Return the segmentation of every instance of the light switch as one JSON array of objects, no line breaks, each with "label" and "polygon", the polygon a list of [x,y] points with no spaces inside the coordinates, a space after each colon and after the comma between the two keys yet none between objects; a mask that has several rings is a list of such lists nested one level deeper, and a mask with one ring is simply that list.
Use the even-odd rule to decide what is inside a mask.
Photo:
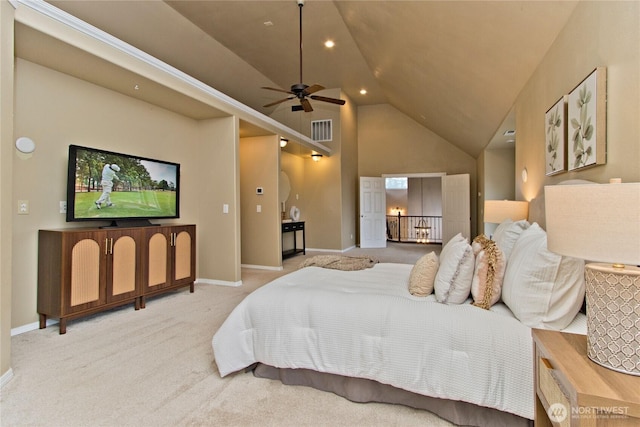
[{"label": "light switch", "polygon": [[223,212],[224,214],[228,214],[229,212],[229,205],[227,204],[223,204]]},{"label": "light switch", "polygon": [[259,213],[261,213],[261,205],[257,205],[256,207],[256,211]]},{"label": "light switch", "polygon": [[59,213],[66,213],[67,211],[67,202],[65,201],[60,201],[59,204]]},{"label": "light switch", "polygon": [[24,215],[29,214],[29,201],[27,200],[18,200],[18,214]]}]

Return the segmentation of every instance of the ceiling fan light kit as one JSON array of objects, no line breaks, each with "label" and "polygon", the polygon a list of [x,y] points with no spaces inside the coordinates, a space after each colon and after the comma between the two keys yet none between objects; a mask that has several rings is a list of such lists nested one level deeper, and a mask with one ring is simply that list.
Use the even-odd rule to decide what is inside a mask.
[{"label": "ceiling fan light kit", "polygon": [[304,5],[304,0],[297,0],[299,11],[299,53],[300,83],[293,84],[289,91],[277,88],[265,87],[261,88],[285,93],[293,95],[264,105],[265,108],[269,107],[297,98],[299,99],[300,105],[296,105],[292,106],[292,111],[302,111],[309,112],[314,111],[308,98],[315,100],[339,105],[343,105],[347,102],[341,99],[312,95],[313,93],[326,89],[322,85],[316,84],[309,86],[303,83],[303,79],[302,42],[302,9]]}]

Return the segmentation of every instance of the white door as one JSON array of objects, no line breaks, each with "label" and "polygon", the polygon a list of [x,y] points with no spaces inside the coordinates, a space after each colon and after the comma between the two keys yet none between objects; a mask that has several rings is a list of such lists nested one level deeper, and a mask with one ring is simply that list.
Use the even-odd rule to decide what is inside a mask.
[{"label": "white door", "polygon": [[360,248],[386,248],[386,202],[385,179],[380,177],[360,177]]},{"label": "white door", "polygon": [[459,175],[448,175],[442,177],[442,242],[444,246],[451,238],[460,233],[465,237],[470,239],[470,201],[469,174],[461,174]]}]

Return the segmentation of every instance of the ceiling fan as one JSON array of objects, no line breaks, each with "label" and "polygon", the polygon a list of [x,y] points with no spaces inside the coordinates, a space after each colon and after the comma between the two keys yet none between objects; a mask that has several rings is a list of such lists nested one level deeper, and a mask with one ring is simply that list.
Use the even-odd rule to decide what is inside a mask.
[{"label": "ceiling fan", "polygon": [[298,111],[303,110],[306,112],[314,111],[308,98],[319,101],[341,105],[345,105],[345,100],[321,96],[311,94],[325,89],[322,85],[316,84],[309,86],[303,83],[302,74],[302,24],[302,9],[304,5],[304,0],[297,0],[299,11],[300,22],[299,27],[299,36],[300,42],[299,46],[300,56],[300,83],[292,85],[289,91],[277,88],[265,87],[261,88],[286,93],[292,95],[286,98],[264,105],[264,107],[269,107],[297,98],[300,100],[300,105],[292,106],[292,111]]}]

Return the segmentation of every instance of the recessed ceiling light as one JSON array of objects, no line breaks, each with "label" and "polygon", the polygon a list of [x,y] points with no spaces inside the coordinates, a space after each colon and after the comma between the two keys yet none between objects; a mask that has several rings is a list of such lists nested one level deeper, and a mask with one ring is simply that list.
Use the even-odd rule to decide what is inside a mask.
[{"label": "recessed ceiling light", "polygon": [[367,94],[367,90],[363,88],[364,89],[361,89],[359,93],[362,95],[363,95]]},{"label": "recessed ceiling light", "polygon": [[515,135],[516,131],[514,130],[506,130],[503,135],[506,136],[511,136]]},{"label": "recessed ceiling light", "polygon": [[334,41],[332,40],[327,40],[327,42],[326,40],[324,44],[325,46],[325,47],[329,48],[333,48],[335,45]]},{"label": "recessed ceiling light", "polygon": [[263,24],[264,26],[269,27],[274,25],[272,21],[265,21]]}]

